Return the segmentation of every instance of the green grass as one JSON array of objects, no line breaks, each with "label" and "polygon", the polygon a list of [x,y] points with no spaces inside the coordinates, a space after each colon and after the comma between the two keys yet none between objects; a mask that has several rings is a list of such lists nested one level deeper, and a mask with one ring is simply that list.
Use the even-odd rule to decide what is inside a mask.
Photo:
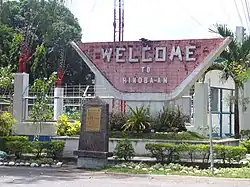
[{"label": "green grass", "polygon": [[124,173],[133,174],[144,174],[165,175],[176,175],[197,176],[215,177],[232,178],[250,178],[250,168],[248,167],[236,168],[221,168],[215,169],[214,173],[213,175],[210,169],[203,169],[203,170],[193,167],[188,167],[177,164],[162,165],[158,164],[151,166],[144,164],[125,163],[127,164],[123,164],[112,166],[105,168],[105,171],[108,172]]},{"label": "green grass", "polygon": [[112,130],[109,134],[111,139],[112,138],[124,138],[124,137],[132,139],[157,139],[174,140],[205,140],[209,138],[194,132],[184,132],[176,133],[172,132],[166,133],[140,133],[122,132],[112,132]]}]

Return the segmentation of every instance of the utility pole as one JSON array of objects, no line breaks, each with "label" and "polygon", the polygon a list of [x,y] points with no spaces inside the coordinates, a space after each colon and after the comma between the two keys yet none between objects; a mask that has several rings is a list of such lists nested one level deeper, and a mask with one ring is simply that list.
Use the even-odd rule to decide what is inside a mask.
[{"label": "utility pole", "polygon": [[114,42],[120,41],[119,42],[124,40],[124,0],[114,0],[114,18],[113,22],[114,34],[113,38]]},{"label": "utility pole", "polygon": [[212,120],[211,105],[211,98],[212,100],[211,95],[212,97],[211,92],[211,80],[209,77],[208,84],[208,98],[209,96],[208,105],[209,105],[208,108],[209,112],[208,110],[209,114],[209,132],[210,148],[210,168],[213,175],[214,173],[214,160],[213,147],[213,143],[212,130],[213,132],[212,125]]},{"label": "utility pole", "polygon": [[242,26],[237,26],[236,29],[236,39],[237,43],[242,44],[242,43],[244,39],[245,32],[245,28]]}]

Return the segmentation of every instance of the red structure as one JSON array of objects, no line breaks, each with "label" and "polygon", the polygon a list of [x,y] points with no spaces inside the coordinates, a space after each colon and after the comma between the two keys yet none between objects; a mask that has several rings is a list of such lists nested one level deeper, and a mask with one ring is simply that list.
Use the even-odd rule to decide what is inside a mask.
[{"label": "red structure", "polygon": [[58,73],[57,77],[58,75],[57,82],[57,87],[60,88],[61,87],[64,75],[64,73],[61,69],[60,71],[59,69]]},{"label": "red structure", "polygon": [[112,84],[114,88],[123,93],[171,93],[178,88],[181,84],[185,85],[189,76],[193,77],[194,72],[198,72],[203,66],[199,66],[205,63],[206,59],[210,59],[213,54],[223,43],[225,39],[223,38],[217,38],[213,39],[176,40],[150,41],[146,43],[141,41],[112,42],[92,43],[84,43],[78,42],[77,44],[83,53],[84,52],[90,60],[108,81]]},{"label": "red structure", "polygon": [[20,49],[20,53],[18,67],[19,67],[18,70],[19,73],[23,73],[27,71],[26,68],[27,68],[27,64],[31,57],[29,48],[25,42],[24,41],[21,45]]}]

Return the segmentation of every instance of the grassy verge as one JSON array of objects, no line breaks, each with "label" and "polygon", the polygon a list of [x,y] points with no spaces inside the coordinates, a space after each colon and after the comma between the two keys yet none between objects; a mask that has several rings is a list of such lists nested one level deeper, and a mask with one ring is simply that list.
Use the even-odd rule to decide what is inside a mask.
[{"label": "grassy verge", "polygon": [[111,139],[112,138],[124,138],[124,137],[132,139],[157,139],[174,140],[205,140],[208,138],[206,137],[194,132],[188,132],[190,131],[185,132],[175,133],[176,132],[162,133],[140,133],[122,132],[114,132],[112,130],[109,134]]},{"label": "grassy verge", "polygon": [[174,164],[164,165],[159,164],[153,165],[142,164],[128,163],[124,163],[122,164],[116,165],[105,168],[105,171],[108,172],[128,173],[131,174],[145,174],[166,175],[176,175],[201,176],[214,177],[235,178],[250,178],[250,167],[234,168],[221,168],[215,169],[214,173],[213,175],[210,169],[200,169],[196,167],[190,167],[182,166],[178,164]]}]

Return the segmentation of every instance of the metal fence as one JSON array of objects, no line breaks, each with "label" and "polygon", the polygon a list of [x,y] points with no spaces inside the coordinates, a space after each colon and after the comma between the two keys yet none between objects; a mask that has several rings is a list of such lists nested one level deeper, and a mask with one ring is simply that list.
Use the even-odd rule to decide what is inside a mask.
[{"label": "metal fence", "polygon": [[[97,95],[101,98],[109,103],[113,103],[114,97],[110,95],[110,93],[104,87],[92,85],[66,85],[62,88],[64,88],[64,92],[62,98],[55,97],[54,92],[55,88],[51,88],[49,92],[45,94],[47,95],[47,97],[49,100],[49,106],[54,107],[54,102],[58,99],[63,99],[63,110],[65,113],[70,112],[81,112],[81,107],[84,102],[95,97],[96,96],[95,91],[95,89],[98,89],[100,94],[102,95]],[[25,109],[23,116],[23,120],[29,120],[30,113],[32,109],[32,107],[36,101],[36,100],[38,93],[30,90],[29,88],[26,89],[29,89],[29,96],[25,97],[23,97],[23,103],[28,105],[24,105]]]},{"label": "metal fence", "polygon": [[13,93],[14,93],[13,89],[5,89],[1,88],[3,89],[0,88],[0,112],[2,112],[7,111],[12,113],[13,99]]}]

